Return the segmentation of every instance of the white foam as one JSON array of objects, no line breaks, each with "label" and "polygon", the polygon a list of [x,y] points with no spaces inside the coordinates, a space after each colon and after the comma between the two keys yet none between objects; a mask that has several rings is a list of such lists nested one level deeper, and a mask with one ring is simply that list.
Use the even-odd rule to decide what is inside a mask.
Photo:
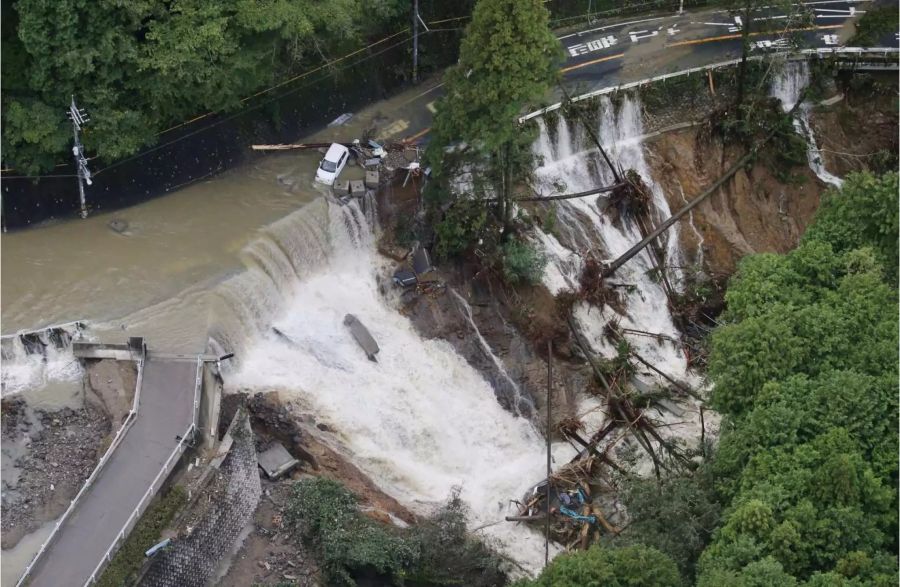
[{"label": "white foam", "polygon": [[[618,270],[611,281],[620,284],[626,308],[625,316],[616,315],[609,307],[602,310],[578,308],[575,315],[585,333],[593,333],[591,344],[598,353],[608,358],[615,355],[615,350],[602,336],[603,326],[611,319],[617,319],[621,326],[665,335],[677,339],[679,335],[672,321],[664,289],[651,275],[652,263],[648,248]],[[582,149],[577,140],[571,143],[571,137],[580,135],[569,128],[574,124],[559,117],[558,146],[546,135],[546,127],[539,125],[540,135],[533,148],[543,156],[543,164],[535,172],[540,188],[549,194],[559,182],[565,183],[567,192],[584,191],[614,182],[613,176],[596,149]],[[653,179],[639,139],[643,134],[640,102],[634,97],[625,97],[618,109],[604,96],[600,102],[598,135],[614,162],[625,170],[633,169],[640,174],[652,195],[651,217],[658,224],[672,214],[661,188]],[[622,227],[615,226],[598,208],[595,197],[558,201],[558,224],[584,224],[583,218],[590,224],[574,229],[568,226],[569,234],[589,233],[600,245],[599,256],[609,260],[616,258],[643,238],[635,222],[626,221]],[[659,344],[649,337],[630,337],[629,341],[638,353],[670,376],[684,380],[690,379],[685,358],[680,350],[667,343]],[[564,282],[572,287],[577,280],[572,259],[573,252],[565,249],[552,236],[539,234],[537,238],[549,260],[544,280],[553,293],[561,292]],[[667,273],[674,287],[680,287],[683,276],[677,224],[661,238],[666,255]],[[646,376],[650,381],[664,382],[655,373]]]}]

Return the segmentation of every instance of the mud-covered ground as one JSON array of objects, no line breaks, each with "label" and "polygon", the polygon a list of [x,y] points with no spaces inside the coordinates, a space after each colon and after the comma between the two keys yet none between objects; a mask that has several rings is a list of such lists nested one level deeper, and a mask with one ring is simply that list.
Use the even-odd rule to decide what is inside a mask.
[{"label": "mud-covered ground", "polygon": [[4,550],[12,548],[27,534],[62,514],[92,471],[109,444],[123,417],[127,414],[135,384],[134,364],[111,361],[95,361],[87,366],[84,392],[78,406],[49,411],[29,406],[27,393],[2,399],[2,442],[3,446],[2,517],[2,546]]}]

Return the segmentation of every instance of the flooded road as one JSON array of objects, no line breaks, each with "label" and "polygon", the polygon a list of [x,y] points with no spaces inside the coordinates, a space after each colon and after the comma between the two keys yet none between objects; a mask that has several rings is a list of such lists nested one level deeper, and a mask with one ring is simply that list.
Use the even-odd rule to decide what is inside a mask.
[{"label": "flooded road", "polygon": [[[287,215],[320,196],[330,193],[330,188],[314,183],[313,178],[320,156],[316,150],[277,152],[186,188],[130,208],[2,235],[2,333],[7,334],[74,320],[90,321],[92,335],[104,341],[119,342],[127,335],[143,335],[151,346],[173,352],[200,352],[206,348],[211,288],[244,266],[240,253],[259,229]],[[427,86],[416,88],[357,112],[345,125],[325,128],[301,142],[351,141],[373,127],[377,136],[395,140],[416,133],[429,123]],[[341,175],[342,179],[362,178],[362,170],[348,166]],[[121,234],[108,227],[113,220],[125,221],[128,228]]]}]

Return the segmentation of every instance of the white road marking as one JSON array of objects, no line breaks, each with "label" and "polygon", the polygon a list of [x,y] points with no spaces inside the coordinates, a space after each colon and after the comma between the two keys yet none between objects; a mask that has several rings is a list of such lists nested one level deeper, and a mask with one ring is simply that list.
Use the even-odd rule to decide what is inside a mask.
[{"label": "white road marking", "polygon": [[395,135],[403,131],[409,127],[409,121],[403,120],[398,120],[385,127],[381,134],[381,138],[387,138]]},{"label": "white road marking", "polygon": [[826,45],[839,45],[838,39],[838,35],[832,34],[830,35],[822,35],[822,39]]},{"label": "white road marking", "polygon": [[661,20],[666,17],[656,17],[652,18],[644,19],[609,25],[588,30],[582,31],[559,37],[558,40],[563,40],[575,36],[581,36],[595,32],[620,27],[624,27],[630,25]]},{"label": "white road marking", "polygon": [[777,49],[786,48],[790,46],[790,42],[786,39],[778,39],[774,40],[764,40],[753,42],[751,45],[751,49]]},{"label": "white road marking", "polygon": [[851,7],[847,10],[823,9],[817,8],[813,10],[817,13],[830,13],[828,14],[816,14],[815,18],[851,18],[858,14],[865,14],[866,11],[857,11],[855,7]]},{"label": "white road marking", "polygon": [[608,35],[608,36],[583,43],[578,44],[567,47],[571,57],[573,57],[608,48],[619,43],[614,35]]},{"label": "white road marking", "polygon": [[630,38],[633,43],[636,43],[640,40],[657,36],[659,31],[651,31],[644,30],[640,31],[634,31],[629,34]]}]

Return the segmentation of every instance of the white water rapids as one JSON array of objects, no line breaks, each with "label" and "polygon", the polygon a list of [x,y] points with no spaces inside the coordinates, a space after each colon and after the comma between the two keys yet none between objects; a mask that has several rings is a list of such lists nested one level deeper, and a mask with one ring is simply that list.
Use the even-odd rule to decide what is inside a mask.
[{"label": "white water rapids", "polygon": [[[621,227],[614,225],[598,205],[606,196],[561,200],[556,205],[558,233],[564,244],[554,236],[539,231],[538,236],[549,259],[544,282],[553,293],[576,287],[582,266],[581,254],[591,251],[606,260],[615,259],[643,238],[636,223],[626,219]],[[620,268],[611,281],[617,284],[627,309],[623,317],[608,307],[599,309],[580,304],[576,310],[576,318],[596,351],[607,358],[615,356],[615,350],[605,339],[602,328],[613,318],[624,328],[660,334],[677,340],[680,336],[672,322],[663,285],[653,276],[650,248],[646,248]],[[580,122],[574,123],[560,116],[557,121],[556,140],[552,139],[546,124],[539,119],[540,135],[534,146],[535,153],[544,162],[536,171],[539,188],[548,194],[563,186],[565,192],[577,192],[614,183],[613,175],[594,146],[587,142]],[[625,170],[633,169],[641,175],[652,194],[651,217],[655,225],[672,215],[661,187],[654,181],[639,138],[644,134],[639,100],[625,96],[618,108],[604,96],[600,102],[598,135],[613,161]],[[650,337],[632,335],[628,340],[640,355],[676,379],[688,380],[686,360],[680,348],[668,343],[660,345]],[[676,223],[661,239],[666,258],[667,273],[675,288],[682,282],[684,262]]]},{"label": "white water rapids", "polygon": [[[544,476],[544,441],[528,421],[501,409],[488,382],[445,342],[423,340],[383,293],[379,281],[383,262],[375,251],[371,226],[355,203],[342,207],[319,200],[273,225],[248,250],[249,269],[223,285],[222,298],[230,316],[214,333],[219,343],[238,352],[239,368],[225,377],[230,390],[279,391],[332,427],[345,453],[382,488],[414,510],[425,513],[448,498],[454,486],[461,486],[461,496],[471,507],[470,525],[476,527],[503,519],[510,499],[519,499],[525,490]],[[502,522],[483,531],[525,569],[537,570],[543,559],[543,536],[521,525]],[[353,313],[370,331],[381,347],[377,362],[370,362],[342,323],[346,313]]]}]

